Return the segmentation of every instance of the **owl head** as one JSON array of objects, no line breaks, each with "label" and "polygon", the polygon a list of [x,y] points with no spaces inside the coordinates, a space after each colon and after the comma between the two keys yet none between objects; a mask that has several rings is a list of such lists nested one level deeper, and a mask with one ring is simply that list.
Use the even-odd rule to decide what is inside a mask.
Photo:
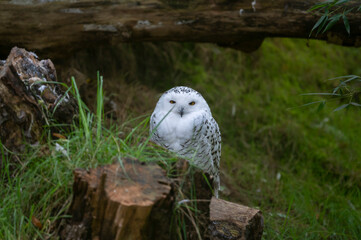
[{"label": "owl head", "polygon": [[179,114],[180,117],[184,117],[189,114],[201,111],[206,111],[210,113],[210,109],[207,103],[200,93],[196,91],[191,88],[183,86],[177,86],[165,92],[161,97],[158,102],[156,106],[156,111],[164,111],[168,112],[170,111],[175,114]]}]

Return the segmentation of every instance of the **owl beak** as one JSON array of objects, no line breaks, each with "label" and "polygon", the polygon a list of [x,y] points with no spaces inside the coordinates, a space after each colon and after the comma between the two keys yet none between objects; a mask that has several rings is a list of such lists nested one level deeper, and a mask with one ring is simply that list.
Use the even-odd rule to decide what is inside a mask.
[{"label": "owl beak", "polygon": [[179,111],[180,116],[182,117],[184,113],[184,107],[181,107]]}]

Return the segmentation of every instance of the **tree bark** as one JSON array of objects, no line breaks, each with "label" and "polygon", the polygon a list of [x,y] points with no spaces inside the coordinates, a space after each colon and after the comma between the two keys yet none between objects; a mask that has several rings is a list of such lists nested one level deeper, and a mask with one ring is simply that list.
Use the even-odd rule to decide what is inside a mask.
[{"label": "tree bark", "polygon": [[262,238],[263,228],[263,218],[259,210],[240,205],[223,200],[214,198],[212,198],[210,206],[210,226],[209,224],[210,238],[212,240],[254,240],[259,240]]},{"label": "tree bark", "polygon": [[[34,0],[0,1],[0,54],[8,51],[11,46],[18,45],[40,52],[44,52],[53,58],[67,56],[77,49],[103,42],[111,44],[122,42],[149,41],[172,41],[209,42],[240,49],[249,52],[258,48],[265,37],[281,37],[308,38],[310,31],[321,15],[306,11],[320,0],[294,1],[276,0],[212,0],[208,1],[198,0],[178,1],[180,0],[106,1],[91,0],[85,1],[62,0],[57,2]],[[311,37],[349,46],[361,46],[361,27],[360,29],[361,14],[351,12],[348,16],[352,34],[348,35],[342,21],[338,22],[333,28],[326,33]],[[358,5],[354,2],[350,5]]]},{"label": "tree bark", "polygon": [[43,133],[43,125],[49,125],[54,122],[61,123],[71,123],[74,117],[77,113],[77,107],[74,99],[69,95],[65,94],[59,85],[53,82],[57,82],[56,71],[54,66],[51,60],[38,60],[38,58],[34,53],[15,47],[11,51],[6,61],[0,64],[0,137],[1,143],[8,149],[12,151],[22,151],[24,147],[24,142],[32,144],[40,141]]}]

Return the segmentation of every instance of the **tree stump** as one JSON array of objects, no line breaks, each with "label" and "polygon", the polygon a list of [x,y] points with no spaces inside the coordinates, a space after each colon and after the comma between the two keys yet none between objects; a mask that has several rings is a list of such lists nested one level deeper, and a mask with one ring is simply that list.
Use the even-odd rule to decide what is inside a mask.
[{"label": "tree stump", "polygon": [[210,206],[210,226],[209,224],[210,240],[259,240],[262,238],[263,228],[263,218],[260,210],[255,209],[244,206],[223,200],[222,199],[212,198]]},{"label": "tree stump", "polygon": [[170,239],[170,225],[172,214],[172,205],[174,201],[172,182],[165,176],[165,172],[156,164],[145,164],[138,161],[127,158],[123,160],[123,167],[118,163],[100,167],[88,171],[80,169],[74,171],[73,199],[69,212],[72,216],[71,220],[63,229],[61,235],[62,239],[70,239],[74,240],[79,239],[117,239],[115,240],[132,239],[136,240],[145,239]]},{"label": "tree stump", "polygon": [[56,84],[57,80],[56,71],[54,66],[51,60],[38,60],[38,57],[33,53],[20,48],[14,47],[11,51],[6,61],[0,61],[0,136],[1,144],[12,151],[19,152],[23,150],[24,146],[24,141],[31,144],[38,142],[43,134],[43,125],[49,125],[54,122],[61,123],[72,123],[74,117],[77,113],[77,106],[75,101],[71,96],[64,92],[60,85]]}]

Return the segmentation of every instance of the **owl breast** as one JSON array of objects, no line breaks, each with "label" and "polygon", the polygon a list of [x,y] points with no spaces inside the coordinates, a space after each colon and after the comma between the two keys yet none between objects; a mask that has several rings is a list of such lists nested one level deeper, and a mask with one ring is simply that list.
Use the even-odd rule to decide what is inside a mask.
[{"label": "owl breast", "polygon": [[163,119],[162,123],[158,127],[157,131],[158,137],[157,142],[162,144],[163,146],[172,151],[177,152],[183,150],[186,146],[190,144],[194,133],[194,119],[196,114],[187,114],[182,117],[178,114],[174,113],[170,113],[167,117],[164,118],[165,114],[161,114],[158,116],[154,116],[158,119]]}]

